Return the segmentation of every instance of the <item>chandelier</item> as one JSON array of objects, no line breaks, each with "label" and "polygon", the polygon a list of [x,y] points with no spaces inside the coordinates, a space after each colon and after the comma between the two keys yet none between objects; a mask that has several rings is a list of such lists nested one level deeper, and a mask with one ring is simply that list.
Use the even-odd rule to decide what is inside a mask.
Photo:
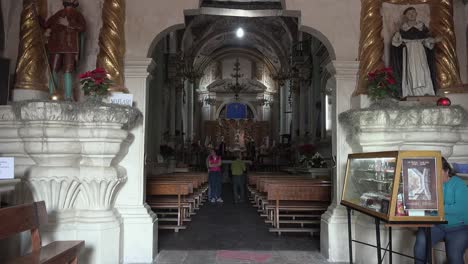
[{"label": "chandelier", "polygon": [[243,74],[240,74],[240,65],[239,58],[237,58],[235,63],[234,64],[234,69],[233,67],[234,73],[230,76],[235,79],[235,83],[233,84],[231,83],[227,84],[227,89],[233,92],[236,100],[240,99],[239,98],[239,93],[247,88],[245,84],[240,84],[239,82],[239,78],[243,76]]}]

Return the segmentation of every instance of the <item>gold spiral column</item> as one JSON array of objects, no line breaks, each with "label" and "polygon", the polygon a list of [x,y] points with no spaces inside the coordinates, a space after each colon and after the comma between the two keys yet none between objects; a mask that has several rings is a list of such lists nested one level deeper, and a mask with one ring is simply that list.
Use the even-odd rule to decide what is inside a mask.
[{"label": "gold spiral column", "polygon": [[443,40],[435,45],[437,77],[437,82],[441,91],[447,91],[451,87],[461,84],[461,80],[459,74],[459,67],[456,52],[456,47],[455,45],[456,41],[453,16],[453,0],[440,0],[436,1],[433,1],[431,5],[431,19],[430,26],[431,32],[434,37],[441,37]]},{"label": "gold spiral column", "polygon": [[382,0],[362,0],[361,3],[360,39],[359,48],[359,57],[360,63],[358,87],[354,93],[354,95],[365,94],[367,93],[367,73],[383,67],[384,63],[382,58],[384,51],[384,41],[381,35],[383,24],[381,13]]},{"label": "gold spiral column", "polygon": [[108,90],[115,92],[129,92],[124,86],[123,67],[124,69],[125,41],[125,32],[124,28],[125,24],[125,0],[105,0],[102,9],[102,20],[103,24],[99,36],[99,48],[100,48],[96,63],[97,67],[103,67],[108,73],[110,78],[113,82],[113,86]]},{"label": "gold spiral column", "polygon": [[44,6],[45,0],[23,0],[23,9],[21,14],[20,35],[18,58],[16,69],[15,89],[22,89],[43,91],[48,92],[47,78],[45,69],[48,69],[48,65],[44,42],[43,30],[40,25],[38,16],[39,12],[38,8]]}]

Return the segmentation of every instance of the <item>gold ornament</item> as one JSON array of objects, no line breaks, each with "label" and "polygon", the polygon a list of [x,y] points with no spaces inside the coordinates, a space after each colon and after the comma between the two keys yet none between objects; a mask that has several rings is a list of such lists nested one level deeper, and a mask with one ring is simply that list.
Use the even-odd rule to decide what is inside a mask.
[{"label": "gold ornament", "polygon": [[430,27],[433,35],[441,37],[442,41],[435,46],[436,52],[437,83],[439,84],[441,91],[446,91],[451,87],[461,84],[461,80],[459,74],[459,68],[456,53],[456,40],[454,28],[453,13],[453,0],[437,0],[437,2],[434,1],[431,5],[431,20]]},{"label": "gold ornament", "polygon": [[447,91],[450,87],[455,86],[460,84],[459,70],[455,47],[455,36],[453,20],[453,5],[452,0],[361,0],[361,30],[359,54],[360,65],[358,86],[353,95],[367,94],[367,83],[366,78],[368,73],[376,70],[384,66],[383,56],[384,52],[384,45],[381,33],[383,26],[381,11],[382,3],[386,3],[406,5],[425,4],[429,4],[430,8],[431,18],[430,29],[433,36],[442,37],[442,42],[436,44],[436,68],[437,82],[441,91]]},{"label": "gold ornament", "polygon": [[43,6],[44,0],[38,3],[34,0],[23,0],[23,9],[21,14],[20,37],[18,59],[16,71],[15,89],[23,89],[36,90],[48,92],[46,73],[45,69],[48,69],[47,55],[46,54],[43,34],[44,32],[39,23],[38,12],[38,5]]},{"label": "gold ornament", "polygon": [[109,79],[114,83],[109,89],[109,91],[122,92],[129,92],[124,86],[123,69],[124,65],[125,45],[125,33],[124,29],[125,21],[125,0],[105,0],[102,10],[102,18],[103,24],[100,32],[99,41],[99,46],[100,50],[97,59],[97,66],[105,69],[109,75]]}]

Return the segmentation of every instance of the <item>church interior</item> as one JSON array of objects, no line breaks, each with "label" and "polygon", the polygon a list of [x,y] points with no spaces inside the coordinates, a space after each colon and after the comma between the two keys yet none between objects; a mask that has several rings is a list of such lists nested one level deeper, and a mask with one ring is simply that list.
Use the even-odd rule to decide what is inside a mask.
[{"label": "church interior", "polygon": [[[457,213],[466,218],[452,227],[452,206],[468,200],[468,0],[178,0],[174,1],[78,0],[0,0],[0,263],[15,263],[141,263],[181,264],[198,263],[413,263],[419,256],[420,232],[447,225],[461,234],[468,233],[467,208],[462,206]],[[446,239],[420,251],[428,263],[468,263],[468,241],[458,243],[455,261],[452,242]],[[447,181],[463,186],[453,191],[456,202],[448,203]],[[445,158],[451,168],[446,180]],[[436,238],[425,232],[425,240]]]}]

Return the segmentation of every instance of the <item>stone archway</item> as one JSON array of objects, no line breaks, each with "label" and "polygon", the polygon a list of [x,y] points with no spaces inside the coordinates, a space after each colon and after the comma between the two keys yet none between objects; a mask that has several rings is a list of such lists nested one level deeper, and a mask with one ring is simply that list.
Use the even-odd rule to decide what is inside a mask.
[{"label": "stone archway", "polygon": [[[321,41],[329,52],[331,60],[336,60],[336,54],[332,44],[325,34],[316,29],[311,26],[305,25],[300,25],[299,30],[307,33],[315,37]],[[148,58],[154,53],[154,49],[158,42],[165,36],[170,32],[175,30],[182,29],[184,26],[180,24],[167,28],[159,33],[153,40],[147,53]],[[342,72],[337,73],[337,68],[341,70],[341,65],[338,67],[334,67],[337,65],[331,61],[327,68],[327,69],[334,80],[336,79],[336,75],[342,74]],[[203,10],[191,10],[191,12],[198,13],[203,13]],[[330,248],[329,241],[325,242],[324,248]],[[335,192],[341,187],[335,186],[334,188]],[[155,77],[153,76],[148,77],[148,81]],[[158,64],[157,60],[150,65]],[[295,16],[301,16],[297,13],[294,13]],[[341,110],[335,110],[335,113],[339,112]],[[334,141],[334,145],[336,146],[336,141]],[[349,67],[353,67],[350,63]],[[346,68],[347,66],[343,66]],[[335,173],[335,177],[337,177]]]}]

